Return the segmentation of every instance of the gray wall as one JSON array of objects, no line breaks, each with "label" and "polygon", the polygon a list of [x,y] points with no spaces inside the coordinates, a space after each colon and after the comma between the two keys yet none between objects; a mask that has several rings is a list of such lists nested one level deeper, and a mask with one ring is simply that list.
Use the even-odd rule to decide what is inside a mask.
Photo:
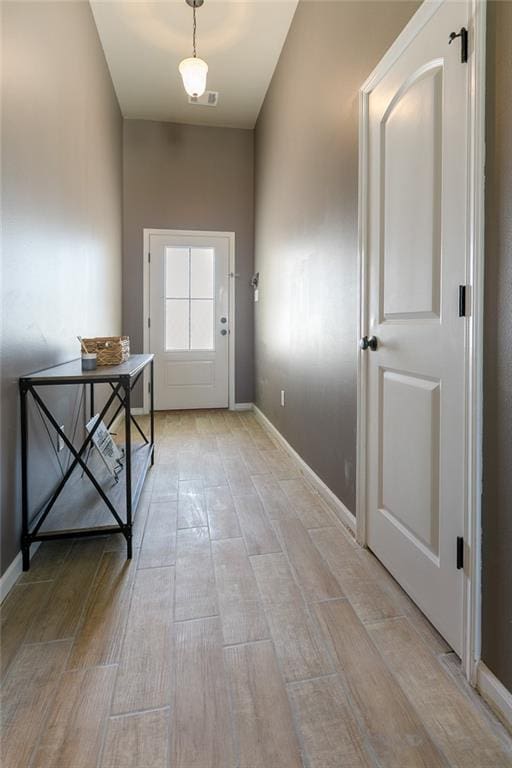
[{"label": "gray wall", "polygon": [[236,402],[251,402],[253,398],[253,313],[249,281],[253,271],[253,131],[239,129],[219,128],[133,120],[125,120],[124,130],[123,330],[130,336],[134,351],[143,351],[143,228],[234,231],[236,235],[236,272],[240,274],[236,281]]},{"label": "gray wall", "polygon": [[512,2],[491,2],[488,7],[486,179],[486,275],[484,402],[484,480],[483,513],[483,660],[496,676],[512,691],[512,141],[512,39]]},{"label": "gray wall", "polygon": [[[256,127],[255,267],[260,273],[260,301],[256,306],[256,403],[292,445],[351,511],[355,512],[356,429],[356,390],[358,93],[358,89],[417,8],[417,2],[300,2]],[[286,408],[280,408],[280,389],[286,390]]]},{"label": "gray wall", "polygon": [[[20,514],[19,445],[17,379],[21,374],[78,357],[77,335],[113,334],[121,332],[121,274],[122,120],[88,2],[4,2],[2,33],[2,224],[1,443],[1,571],[7,568],[19,550]],[[30,493],[34,507],[53,487],[60,472],[37,414],[32,415],[35,438],[32,444]],[[76,392],[66,389],[46,395],[69,432],[77,406]]]}]

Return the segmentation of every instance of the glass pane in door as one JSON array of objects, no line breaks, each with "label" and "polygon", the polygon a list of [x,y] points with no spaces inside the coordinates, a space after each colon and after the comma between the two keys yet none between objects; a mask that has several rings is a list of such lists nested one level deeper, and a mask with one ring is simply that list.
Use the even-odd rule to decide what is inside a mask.
[{"label": "glass pane in door", "polygon": [[190,342],[190,350],[214,350],[214,300],[202,299],[197,300],[191,299]]},{"label": "glass pane in door", "polygon": [[191,284],[190,295],[192,299],[214,299],[214,248],[191,248],[190,260]]},{"label": "glass pane in door", "polygon": [[165,270],[166,298],[189,298],[190,294],[190,249],[182,247],[167,247],[165,250]]},{"label": "glass pane in door", "polygon": [[167,350],[188,350],[190,347],[190,314],[189,305],[190,303],[188,299],[166,299],[165,315],[166,329],[165,337]]}]

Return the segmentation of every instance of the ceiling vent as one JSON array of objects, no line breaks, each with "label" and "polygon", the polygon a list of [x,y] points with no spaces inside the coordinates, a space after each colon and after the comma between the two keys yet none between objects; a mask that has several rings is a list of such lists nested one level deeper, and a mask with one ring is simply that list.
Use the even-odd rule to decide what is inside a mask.
[{"label": "ceiling vent", "polygon": [[218,92],[206,90],[204,94],[200,97],[189,96],[188,102],[195,105],[215,107],[218,104],[219,94]]}]

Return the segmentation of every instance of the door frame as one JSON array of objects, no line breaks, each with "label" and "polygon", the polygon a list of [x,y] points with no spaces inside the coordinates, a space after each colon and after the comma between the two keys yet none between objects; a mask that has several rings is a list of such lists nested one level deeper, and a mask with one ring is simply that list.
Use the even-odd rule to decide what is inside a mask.
[{"label": "door frame", "polygon": [[[465,368],[465,472],[466,487],[464,517],[465,565],[463,575],[463,635],[462,668],[471,685],[477,685],[477,669],[481,652],[481,510],[483,427],[483,347],[484,267],[485,56],[486,46],[486,0],[470,0],[471,16],[469,27],[470,45],[468,65],[470,100],[468,122],[468,188],[467,192],[468,228],[468,252],[466,264],[466,283],[469,287],[470,314],[466,319]],[[423,3],[360,89],[359,98],[358,281],[358,340],[368,332],[368,216],[369,99],[372,92],[398,58],[446,0],[429,0]],[[357,367],[357,462],[356,485],[356,539],[363,546],[367,546],[367,398],[368,358],[359,351]]]},{"label": "door frame", "polygon": [[[144,228],[143,235],[143,350],[146,354],[150,353],[150,330],[148,320],[150,316],[150,235],[165,235],[183,237],[191,236],[208,237],[223,237],[228,240],[229,262],[228,272],[229,282],[229,306],[228,310],[229,324],[228,365],[228,410],[235,410],[236,406],[235,393],[235,370],[236,304],[235,279],[236,275],[235,266],[236,255],[235,248],[235,232],[197,230]],[[149,413],[149,399],[148,382],[145,377],[144,383],[143,402],[143,413]]]}]

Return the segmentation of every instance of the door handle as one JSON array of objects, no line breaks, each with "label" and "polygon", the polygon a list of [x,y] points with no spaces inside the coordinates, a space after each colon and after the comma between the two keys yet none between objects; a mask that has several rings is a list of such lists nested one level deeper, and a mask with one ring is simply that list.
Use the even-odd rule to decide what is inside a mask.
[{"label": "door handle", "polygon": [[220,334],[224,336],[227,335],[228,331],[226,329],[222,329],[220,332]]},{"label": "door handle", "polygon": [[369,339],[367,335],[361,338],[359,345],[361,349],[364,350],[370,349],[372,351],[376,351],[378,346],[378,341],[376,336],[371,336]]}]

